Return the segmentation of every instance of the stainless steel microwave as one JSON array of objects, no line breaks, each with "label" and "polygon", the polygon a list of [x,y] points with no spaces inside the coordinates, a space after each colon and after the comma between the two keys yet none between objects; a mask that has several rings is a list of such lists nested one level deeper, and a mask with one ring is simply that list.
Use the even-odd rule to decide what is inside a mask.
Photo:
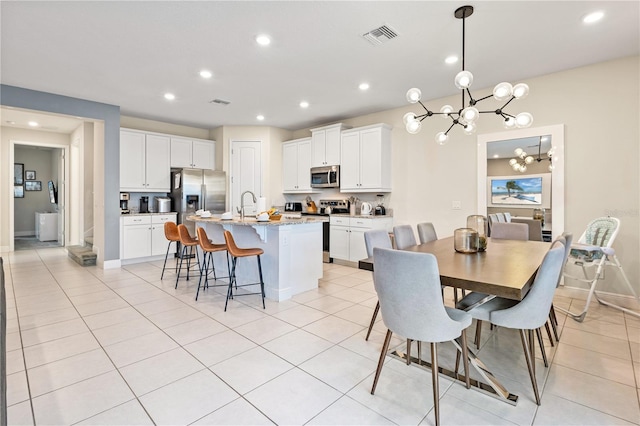
[{"label": "stainless steel microwave", "polygon": [[340,166],[336,165],[332,166],[314,167],[310,169],[311,178],[311,188],[326,188],[339,187],[340,179]]}]

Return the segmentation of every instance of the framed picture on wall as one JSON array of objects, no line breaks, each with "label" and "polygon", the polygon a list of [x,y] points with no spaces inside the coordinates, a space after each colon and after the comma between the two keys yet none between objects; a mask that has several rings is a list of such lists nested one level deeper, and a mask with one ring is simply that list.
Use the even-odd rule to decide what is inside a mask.
[{"label": "framed picture on wall", "polygon": [[35,180],[36,178],[36,171],[30,170],[26,170],[25,173],[25,180]]},{"label": "framed picture on wall", "polygon": [[25,184],[25,191],[41,191],[42,189],[41,185],[41,181],[26,181]]},{"label": "framed picture on wall", "polygon": [[22,185],[24,181],[23,177],[24,175],[24,164],[20,163],[14,163],[14,185]]},{"label": "framed picture on wall", "polygon": [[24,187],[21,185],[14,185],[14,198],[24,198]]}]

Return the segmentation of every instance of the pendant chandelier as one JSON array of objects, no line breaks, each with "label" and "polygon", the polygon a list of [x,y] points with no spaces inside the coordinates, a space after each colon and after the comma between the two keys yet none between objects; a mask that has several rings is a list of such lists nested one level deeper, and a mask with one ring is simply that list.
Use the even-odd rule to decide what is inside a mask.
[{"label": "pendant chandelier", "polygon": [[[472,15],[474,10],[472,6],[467,5],[456,9],[454,16],[458,19],[462,19],[462,70],[456,75],[454,82],[456,86],[462,93],[462,101],[460,109],[456,110],[450,105],[444,105],[439,112],[430,111],[421,101],[421,91],[417,88],[410,88],[406,95],[407,101],[411,103],[419,103],[426,112],[419,115],[412,112],[405,114],[403,118],[407,132],[415,134],[420,131],[423,119],[436,115],[441,115],[445,119],[452,119],[451,125],[446,131],[437,133],[435,139],[437,143],[443,145],[448,141],[448,134],[455,125],[461,125],[465,134],[473,134],[476,129],[476,122],[480,114],[493,113],[502,117],[505,128],[526,128],[532,124],[533,118],[530,113],[523,112],[515,116],[503,111],[514,99],[522,99],[527,96],[529,89],[528,84],[520,83],[512,86],[509,82],[503,82],[496,85],[491,95],[476,99],[472,95],[469,89],[473,81],[473,74],[465,69],[465,19]],[[478,110],[476,104],[493,96],[496,100],[504,103],[501,107],[494,110]],[[466,98],[468,94],[469,100],[467,105]]]},{"label": "pendant chandelier", "polygon": [[[523,173],[527,170],[527,165],[532,163],[535,161],[539,163],[544,160],[541,155],[542,135],[539,140],[538,149],[538,153],[537,158],[528,155],[526,151],[519,147],[514,150],[514,154],[516,155],[516,158],[512,158],[509,162],[509,165],[516,171]],[[549,161],[548,171],[553,171],[552,159],[554,152],[554,148],[551,148],[547,153],[547,158],[545,159]]]}]

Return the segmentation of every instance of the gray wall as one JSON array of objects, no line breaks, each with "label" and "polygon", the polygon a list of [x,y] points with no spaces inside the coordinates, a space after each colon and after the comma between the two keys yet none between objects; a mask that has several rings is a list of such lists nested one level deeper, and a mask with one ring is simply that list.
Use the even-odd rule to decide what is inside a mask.
[{"label": "gray wall", "polygon": [[42,92],[6,85],[0,85],[0,98],[2,105],[47,112],[88,118],[102,121],[104,125],[104,152],[101,159],[104,176],[104,186],[100,192],[104,193],[104,237],[103,247],[98,247],[99,262],[119,259],[119,144],[120,108],[117,106]]}]

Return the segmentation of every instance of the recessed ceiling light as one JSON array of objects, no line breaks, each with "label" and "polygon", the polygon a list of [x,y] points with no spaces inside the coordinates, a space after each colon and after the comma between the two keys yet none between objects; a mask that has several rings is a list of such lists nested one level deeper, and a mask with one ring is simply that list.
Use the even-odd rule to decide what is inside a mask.
[{"label": "recessed ceiling light", "polygon": [[493,158],[499,158],[500,157],[499,154],[495,154],[494,153]]},{"label": "recessed ceiling light", "polygon": [[302,108],[307,108],[309,107],[309,103],[306,101],[301,101],[299,105]]},{"label": "recessed ceiling light", "polygon": [[173,100],[175,99],[175,95],[171,93],[165,93],[164,96],[165,99],[169,100]]},{"label": "recessed ceiling light", "polygon": [[583,17],[582,21],[586,24],[591,24],[600,21],[604,16],[604,12],[600,11],[596,11],[588,14]]},{"label": "recessed ceiling light", "polygon": [[445,58],[445,63],[448,64],[453,64],[457,63],[459,58],[455,55],[452,55]]},{"label": "recessed ceiling light", "polygon": [[201,70],[199,73],[199,75],[203,78],[207,79],[212,77],[212,72],[208,70]]},{"label": "recessed ceiling light", "polygon": [[30,127],[38,127],[39,125],[39,123],[35,121],[29,121],[28,124]]},{"label": "recessed ceiling light", "polygon": [[258,115],[256,118],[257,120],[262,121],[266,118],[262,115]]},{"label": "recessed ceiling light", "polygon": [[11,125],[15,125],[16,123],[15,121],[7,120],[6,123]]},{"label": "recessed ceiling light", "polygon": [[264,46],[266,46],[270,44],[271,42],[271,40],[269,36],[265,35],[260,35],[256,37],[256,42],[261,45]]},{"label": "recessed ceiling light", "polygon": [[359,89],[363,91],[367,90],[371,87],[370,86],[368,83],[362,83],[359,85]]}]

